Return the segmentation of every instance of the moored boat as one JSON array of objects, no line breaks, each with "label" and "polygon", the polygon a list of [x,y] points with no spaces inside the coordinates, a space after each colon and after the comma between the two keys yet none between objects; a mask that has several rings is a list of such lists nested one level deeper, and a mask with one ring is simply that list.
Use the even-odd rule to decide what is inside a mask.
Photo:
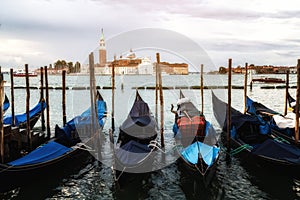
[{"label": "moored boat", "polygon": [[32,77],[37,77],[38,75],[37,73],[33,71],[29,71],[27,76],[25,70],[21,69],[17,69],[19,70],[13,72],[13,76],[16,77],[27,77],[25,76]]},{"label": "moored boat", "polygon": [[194,177],[201,179],[206,187],[210,184],[214,176],[219,157],[221,152],[216,133],[213,127],[210,122],[206,120],[204,115],[199,111],[189,99],[185,97],[180,90],[180,97],[177,103],[177,110],[175,114],[175,121],[173,127],[174,136],[179,157],[178,162],[183,165],[183,170],[190,174]]},{"label": "moored boat", "polygon": [[120,127],[118,139],[114,149],[115,153],[115,163],[114,168],[115,174],[115,178],[121,187],[129,183],[137,180],[142,178],[150,172],[151,172],[153,168],[153,164],[156,152],[156,140],[158,132],[158,128],[157,123],[149,108],[148,104],[141,98],[140,94],[136,90],[136,95],[134,103],[127,117]]},{"label": "moored boat", "polygon": [[[42,99],[29,111],[30,123],[30,129],[32,129],[35,125],[39,119],[42,113],[45,109],[46,108],[46,104],[44,99]],[[14,125],[20,128],[21,128],[25,129],[27,126],[27,121],[26,112],[18,114],[15,115],[15,121]],[[8,114],[10,115],[5,115],[3,119],[3,124],[12,125],[12,114]]]},{"label": "moored boat", "polygon": [[[233,149],[230,151],[231,155],[239,156],[244,163],[269,171],[272,171],[294,177],[299,178],[300,174],[299,170],[300,166],[300,149],[293,145],[280,141],[276,140],[268,134],[270,130],[268,124],[263,119],[256,115],[243,114],[231,107],[231,110],[230,139],[230,144]],[[227,136],[227,104],[216,97],[214,93],[212,93],[213,109],[215,117],[223,131],[224,137]]]},{"label": "moored boat", "polygon": [[262,78],[254,78],[250,81],[255,82],[270,83],[285,83],[285,80],[284,79],[276,78],[269,78],[266,77]]},{"label": "moored boat", "polygon": [[[99,134],[104,125],[106,117],[106,103],[98,92],[97,109],[98,116],[97,120],[98,124],[98,129],[95,129],[95,132],[90,132],[91,128],[91,111],[89,108],[79,116],[76,117],[71,120],[62,128],[56,126],[55,131],[55,136],[45,143],[22,157],[0,164],[0,191],[3,192],[25,185],[30,181],[50,178],[59,174],[63,175],[68,169],[80,166],[84,161],[91,156],[88,146],[91,146],[91,142],[95,135]],[[79,137],[78,130],[82,128],[86,131],[85,133],[90,137]]]},{"label": "moored boat", "polygon": [[[257,115],[263,119],[270,127],[270,133],[275,139],[283,141],[289,144],[295,144],[295,113],[289,112],[285,116],[273,110],[258,102],[252,100],[251,98],[247,97],[246,99],[247,113],[254,115]],[[300,147],[299,141],[298,143],[297,147]]]}]

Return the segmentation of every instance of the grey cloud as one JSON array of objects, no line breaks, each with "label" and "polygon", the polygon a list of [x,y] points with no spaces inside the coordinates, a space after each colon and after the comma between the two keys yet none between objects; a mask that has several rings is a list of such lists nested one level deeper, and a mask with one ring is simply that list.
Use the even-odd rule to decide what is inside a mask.
[{"label": "grey cloud", "polygon": [[296,18],[300,18],[300,10],[296,10],[298,11],[283,11],[270,14],[267,14],[266,17],[274,18],[285,19]]},{"label": "grey cloud", "polygon": [[290,51],[285,50],[283,51],[276,51],[275,53],[280,56],[285,57],[291,57],[295,58],[295,61],[298,57],[299,59],[300,51],[300,50],[288,50]]},{"label": "grey cloud", "polygon": [[286,49],[287,49],[291,46],[284,43],[278,43],[264,42],[258,41],[232,40],[226,39],[228,40],[215,40],[203,41],[202,45],[206,46],[209,50],[219,51],[223,51],[225,50],[229,51],[246,52],[251,52],[259,50],[259,51],[266,50]]}]

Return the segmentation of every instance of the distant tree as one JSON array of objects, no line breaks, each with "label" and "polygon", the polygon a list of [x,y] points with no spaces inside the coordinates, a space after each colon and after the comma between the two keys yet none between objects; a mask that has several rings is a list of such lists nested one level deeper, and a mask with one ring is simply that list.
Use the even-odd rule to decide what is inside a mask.
[{"label": "distant tree", "polygon": [[67,64],[68,68],[68,72],[71,73],[75,72],[74,71],[73,62],[68,62]]},{"label": "distant tree", "polygon": [[67,62],[64,60],[57,60],[54,64],[54,69],[56,70],[60,70],[66,68],[64,67],[68,67]]},{"label": "distant tree", "polygon": [[74,66],[75,68],[75,73],[77,73],[81,72],[81,64],[77,61]]},{"label": "distant tree", "polygon": [[57,70],[61,70],[67,68],[68,73],[76,73],[80,72],[81,64],[77,61],[74,66],[73,63],[74,62],[67,62],[64,60],[57,60],[54,64],[54,69]]},{"label": "distant tree", "polygon": [[227,73],[227,69],[225,67],[221,66],[220,68],[219,66],[219,73],[222,74],[226,74]]}]

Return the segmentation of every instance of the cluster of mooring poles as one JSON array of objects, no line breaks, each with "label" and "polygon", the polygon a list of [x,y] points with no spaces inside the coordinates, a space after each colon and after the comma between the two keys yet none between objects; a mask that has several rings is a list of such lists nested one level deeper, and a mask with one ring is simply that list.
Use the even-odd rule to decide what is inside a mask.
[{"label": "cluster of mooring poles", "polygon": [[[10,83],[11,81],[10,90],[11,98],[10,102],[12,121],[11,119],[11,124],[3,124],[3,107],[2,103],[0,103],[0,147],[1,162],[5,163],[6,159],[14,156],[12,152],[17,152],[22,149],[26,149],[29,151],[50,139],[51,135],[50,124],[50,108],[49,95],[48,78],[47,66],[43,67],[40,67],[40,88],[41,118],[41,128],[42,132],[36,132],[31,130],[30,109],[30,88],[29,79],[28,64],[25,64],[25,70],[26,96],[26,128],[24,129],[16,126],[15,102],[14,92],[14,74],[13,69],[10,69]],[[62,73],[62,103],[63,121],[63,125],[67,124],[66,123],[66,72],[65,69]],[[3,73],[1,73],[1,67],[0,70],[0,102],[4,100],[4,84]],[[46,103],[46,126],[45,124],[44,108]],[[46,97],[44,97],[44,89],[46,93]],[[45,80],[45,86],[43,85]]]}]

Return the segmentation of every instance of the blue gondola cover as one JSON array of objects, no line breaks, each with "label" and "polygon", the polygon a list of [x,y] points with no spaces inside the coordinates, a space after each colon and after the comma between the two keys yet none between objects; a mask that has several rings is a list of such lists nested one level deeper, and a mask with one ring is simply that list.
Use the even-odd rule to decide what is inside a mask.
[{"label": "blue gondola cover", "polygon": [[196,142],[183,149],[183,150],[181,153],[185,160],[193,164],[197,164],[198,162],[199,153],[201,152],[201,156],[207,165],[210,166],[214,163],[214,161],[218,155],[218,153],[220,149],[219,147],[211,146],[205,144],[200,142]]},{"label": "blue gondola cover", "polygon": [[64,146],[56,142],[52,141],[36,149],[25,156],[21,158],[16,160],[9,163],[7,164],[14,166],[22,166],[31,164],[35,164],[45,162],[51,160],[60,156],[73,149]]},{"label": "blue gondola cover", "polygon": [[[89,107],[87,110],[83,112],[80,116],[77,116],[71,120],[66,123],[66,125],[62,128],[67,136],[70,137],[71,137],[71,132],[73,131],[80,126],[89,125],[91,124],[91,119],[90,121],[91,116],[91,112]],[[97,103],[98,122],[101,127],[104,125],[103,117],[104,117],[106,110],[106,103],[107,102],[98,100]]]},{"label": "blue gondola cover", "polygon": [[147,155],[151,152],[151,148],[150,148],[146,145],[141,144],[133,140],[130,141],[117,150],[116,155],[121,162],[126,165],[135,165],[144,159],[146,155]]},{"label": "blue gondola cover", "polygon": [[[41,104],[43,103],[39,102],[33,109],[31,109],[29,113],[30,117],[31,118],[42,111],[42,107]],[[26,116],[26,112],[22,114],[15,115],[15,124],[17,127],[20,123],[24,123],[25,122],[27,118]],[[4,124],[11,124],[12,122],[12,115],[10,114],[6,116],[4,116],[3,121]],[[46,103],[44,101],[43,105],[43,109],[47,108],[46,107]]]},{"label": "blue gondola cover", "polygon": [[284,143],[278,142],[274,140],[268,139],[265,141],[257,147],[252,150],[253,153],[257,155],[260,155],[276,159],[288,161],[288,162],[300,164],[300,150],[298,147]]}]

